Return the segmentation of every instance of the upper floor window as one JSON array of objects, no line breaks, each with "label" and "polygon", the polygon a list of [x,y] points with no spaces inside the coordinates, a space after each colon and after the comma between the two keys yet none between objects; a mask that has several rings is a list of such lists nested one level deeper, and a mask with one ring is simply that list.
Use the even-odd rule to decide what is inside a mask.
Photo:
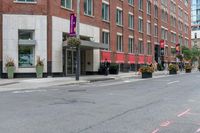
[{"label": "upper floor window", "polygon": [[69,9],[72,9],[72,0],[61,0],[61,6]]},{"label": "upper floor window", "polygon": [[87,16],[88,15],[92,16],[93,14],[93,0],[84,0],[84,12]]},{"label": "upper floor window", "polygon": [[128,17],[128,25],[130,29],[133,29],[134,27],[134,18],[132,14],[129,14]]},{"label": "upper floor window", "polygon": [[131,6],[132,5],[134,4],[134,0],[128,0],[128,2]]},{"label": "upper floor window", "polygon": [[108,45],[109,47],[109,32],[103,31],[102,34],[102,43]]},{"label": "upper floor window", "polygon": [[150,16],[151,12],[151,4],[150,0],[147,0],[147,14],[149,14]]},{"label": "upper floor window", "polygon": [[138,20],[138,30],[139,32],[143,32],[143,20],[144,19],[140,18]]},{"label": "upper floor window", "polygon": [[116,11],[116,22],[118,25],[122,25],[122,10],[118,9]]},{"label": "upper floor window", "polygon": [[117,35],[117,50],[118,52],[122,52],[123,50],[122,37],[122,35]]},{"label": "upper floor window", "polygon": [[19,34],[18,38],[19,36],[19,40],[34,40],[34,31],[32,30],[19,30],[18,34]]},{"label": "upper floor window", "polygon": [[108,21],[109,21],[109,5],[105,3],[102,3],[102,19]]},{"label": "upper floor window", "polygon": [[155,4],[154,6],[154,14],[155,18],[158,18],[158,8]]},{"label": "upper floor window", "polygon": [[139,6],[139,10],[143,10],[143,0],[139,0],[138,2]]},{"label": "upper floor window", "polygon": [[17,2],[28,2],[26,3],[31,2],[36,2],[36,0],[14,0]]}]

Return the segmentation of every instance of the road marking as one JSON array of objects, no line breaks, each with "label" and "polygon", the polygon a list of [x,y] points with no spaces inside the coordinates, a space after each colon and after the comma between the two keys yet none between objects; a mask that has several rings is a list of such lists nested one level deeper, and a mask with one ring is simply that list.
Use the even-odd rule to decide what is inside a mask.
[{"label": "road marking", "polygon": [[27,90],[23,91],[13,91],[12,93],[16,94],[25,93],[38,92],[46,92],[46,90]]},{"label": "road marking", "polygon": [[167,121],[160,124],[161,127],[166,127],[170,125],[172,123],[169,121]]},{"label": "road marking", "polygon": [[196,133],[199,133],[200,132],[200,128],[196,130]]},{"label": "road marking", "polygon": [[156,133],[160,130],[158,128],[153,131],[152,132],[152,133]]},{"label": "road marking", "polygon": [[168,85],[180,82],[181,81],[175,81],[167,83]]},{"label": "road marking", "polygon": [[189,114],[190,109],[187,109],[187,110],[177,115],[177,117],[181,117],[187,114],[188,112]]}]

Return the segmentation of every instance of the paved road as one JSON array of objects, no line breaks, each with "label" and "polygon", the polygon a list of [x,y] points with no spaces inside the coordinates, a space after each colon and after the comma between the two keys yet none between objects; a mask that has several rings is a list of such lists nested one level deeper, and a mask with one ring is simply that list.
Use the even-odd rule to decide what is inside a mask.
[{"label": "paved road", "polygon": [[161,77],[146,80],[136,79],[128,79],[122,80],[101,82],[67,86],[56,86],[49,88],[42,88],[35,90],[26,90],[3,92],[0,93],[0,133],[196,133],[200,132],[200,73],[194,73],[192,74],[184,74],[175,76]]}]

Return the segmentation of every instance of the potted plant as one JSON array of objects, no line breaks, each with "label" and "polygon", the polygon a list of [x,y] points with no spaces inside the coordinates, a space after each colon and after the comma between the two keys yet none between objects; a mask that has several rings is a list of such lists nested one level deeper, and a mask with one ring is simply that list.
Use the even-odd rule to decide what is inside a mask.
[{"label": "potted plant", "polygon": [[142,78],[152,78],[152,73],[154,72],[154,68],[151,66],[143,66],[140,68],[140,72],[142,73]]},{"label": "potted plant", "polygon": [[110,64],[109,71],[110,74],[118,74],[119,72],[119,68],[118,64],[112,64],[114,63]]},{"label": "potted plant", "polygon": [[10,79],[14,78],[14,74],[15,68],[14,59],[13,59],[9,57],[6,59],[6,64],[5,64],[7,71],[7,77]]},{"label": "potted plant", "polygon": [[178,68],[179,67],[175,64],[171,64],[171,62],[168,67],[169,73],[170,74],[177,74]]},{"label": "potted plant", "polygon": [[71,47],[76,47],[77,48],[81,43],[80,39],[75,37],[70,37],[69,39],[68,37],[67,44]]},{"label": "potted plant", "polygon": [[38,78],[42,78],[43,76],[44,63],[42,62],[45,60],[41,60],[41,59],[38,55],[37,59],[36,70],[36,77]]},{"label": "potted plant", "polygon": [[192,67],[190,64],[186,64],[185,67],[185,72],[187,73],[191,73]]}]

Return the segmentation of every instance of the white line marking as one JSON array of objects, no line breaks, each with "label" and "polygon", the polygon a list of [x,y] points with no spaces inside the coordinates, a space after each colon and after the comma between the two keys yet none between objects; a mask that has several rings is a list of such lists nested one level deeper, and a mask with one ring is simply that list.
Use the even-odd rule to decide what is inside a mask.
[{"label": "white line marking", "polygon": [[190,109],[187,109],[187,110],[177,115],[177,117],[181,117],[186,114],[189,113]]},{"label": "white line marking", "polygon": [[156,133],[160,130],[158,129],[159,128],[155,129],[152,133]]},{"label": "white line marking", "polygon": [[12,93],[16,94],[25,93],[38,92],[46,92],[46,90],[27,90],[23,91],[13,91]]},{"label": "white line marking", "polygon": [[196,130],[196,133],[199,133],[200,132],[200,128]]},{"label": "white line marking", "polygon": [[167,83],[168,85],[180,82],[181,81],[175,81]]},{"label": "white line marking", "polygon": [[167,121],[160,124],[161,127],[166,127],[170,125],[172,123],[169,121]]}]

